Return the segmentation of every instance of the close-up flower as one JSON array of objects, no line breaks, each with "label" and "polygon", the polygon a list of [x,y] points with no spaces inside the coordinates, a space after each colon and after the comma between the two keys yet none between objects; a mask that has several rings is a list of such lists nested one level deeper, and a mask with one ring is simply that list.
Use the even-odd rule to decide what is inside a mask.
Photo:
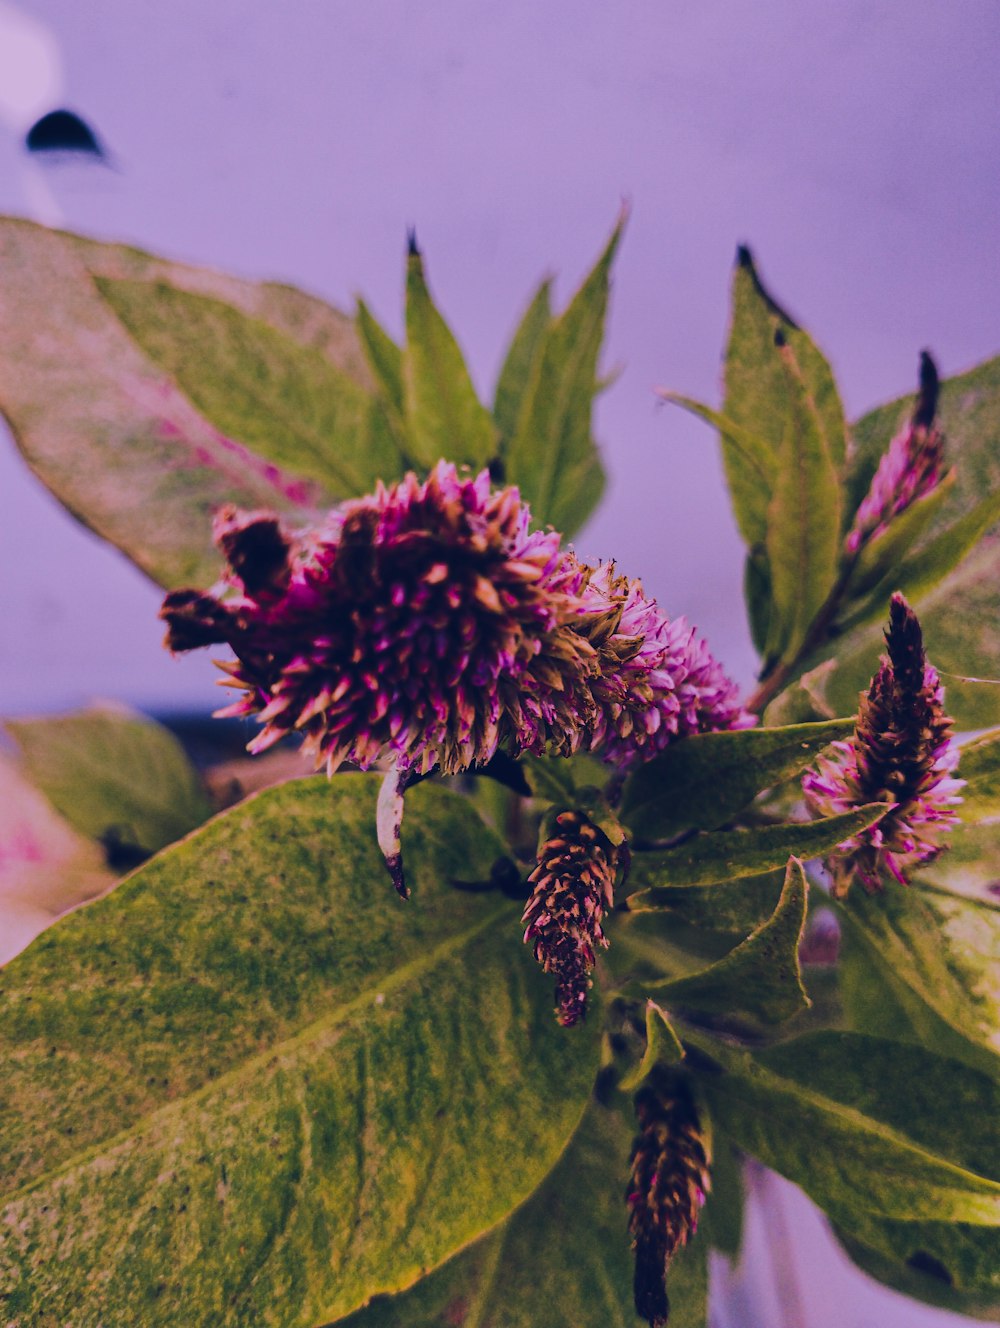
[{"label": "close-up flower", "polygon": [[616,575],[613,562],[590,568],[562,545],[558,532],[531,530],[529,511],[514,487],[493,489],[486,470],[472,478],[441,461],[423,483],[411,472],[401,482],[333,509],[324,525],[296,537],[284,532],[275,516],[223,510],[216,518],[214,537],[229,566],[223,581],[212,591],[181,590],[168,594],[161,611],[174,652],[225,642],[237,657],[220,665],[242,696],[219,714],[260,719],[264,727],[248,746],[258,753],[291,732],[301,732],[305,749],[332,774],[347,760],[365,770],[378,760],[389,766],[383,844],[388,860],[398,859],[399,798],[408,780],[436,769],[448,775],[486,764],[497,752],[569,755],[592,749],[620,768],[661,751],[676,736],[754,723],[738,702],[737,689],[684,619],[670,621],[637,581]]},{"label": "close-up flower", "polygon": [[915,868],[936,858],[945,845],[943,837],[959,819],[954,809],[964,782],[954,777],[959,753],[952,736],[952,722],[944,709],[943,690],[936,671],[927,661],[919,621],[901,593],[892,596],[889,625],[885,633],[887,650],[867,692],[862,694],[854,735],[850,740],[837,742],[802,780],[809,807],[820,816],[834,815],[869,803],[886,802],[888,811],[874,826],[838,846],[838,853],[828,861],[837,894],[845,895],[855,875],[870,892],[880,891],[889,880],[907,884]]}]

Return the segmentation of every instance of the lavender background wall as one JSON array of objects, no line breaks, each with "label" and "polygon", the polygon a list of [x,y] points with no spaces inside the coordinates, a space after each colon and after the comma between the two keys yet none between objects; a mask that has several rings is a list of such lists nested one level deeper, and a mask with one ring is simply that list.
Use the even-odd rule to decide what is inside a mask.
[{"label": "lavender background wall", "polygon": [[[282,6],[239,0],[0,0],[0,208],[250,275],[294,281],[342,305],[362,291],[390,327],[400,330],[404,228],[416,224],[437,297],[465,345],[480,387],[491,389],[503,347],[530,289],[545,270],[556,269],[564,299],[595,256],[625,195],[635,208],[616,275],[606,363],[626,370],[598,407],[598,429],[612,481],[605,505],[578,542],[585,554],[616,557],[674,613],[691,614],[736,675],[748,683],[754,666],[740,605],[741,559],[712,435],[695,422],[656,407],[650,388],[660,382],[716,400],[731,259],[737,240],[752,244],[769,283],[831,355],[852,415],[911,386],[919,348],[930,345],[949,374],[1000,351],[997,182],[1000,177],[1000,9],[994,0],[842,0],[839,4],[670,0],[422,0],[302,0]],[[160,651],[154,587],[63,515],[0,438],[0,692],[6,712],[57,709],[102,694],[149,706],[209,709],[218,696],[205,660],[172,661]],[[818,1227],[782,1186],[801,1236],[795,1257],[812,1328],[960,1322],[852,1283]],[[109,146],[115,167],[39,164],[20,145],[33,118],[60,104],[82,112]],[[785,1323],[755,1226],[743,1281],[718,1295],[718,1326]]]}]

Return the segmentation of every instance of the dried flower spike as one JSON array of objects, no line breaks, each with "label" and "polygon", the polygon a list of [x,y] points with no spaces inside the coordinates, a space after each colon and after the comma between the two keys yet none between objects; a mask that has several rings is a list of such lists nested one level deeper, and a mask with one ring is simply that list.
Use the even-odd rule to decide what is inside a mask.
[{"label": "dried flower spike", "polygon": [[846,541],[847,552],[854,554],[885,530],[893,519],[919,499],[927,496],[938,486],[944,476],[944,438],[934,425],[939,387],[936,365],[928,352],[923,351],[920,364],[920,389],[916,408],[907,426],[893,438],[881,459],[867,494],[859,507]]},{"label": "dried flower spike", "polygon": [[534,956],[556,980],[556,1011],[559,1024],[569,1028],[584,1019],[591,972],[596,962],[596,949],[608,945],[602,926],[603,914],[611,908],[618,852],[599,828],[581,811],[564,811],[555,818],[558,831],[543,844],[538,854],[537,864],[529,879],[535,887],[522,916],[525,942],[534,941]]},{"label": "dried flower spike", "polygon": [[816,770],[807,773],[802,783],[809,805],[821,815],[833,815],[867,803],[884,801],[890,809],[876,825],[838,846],[838,855],[828,861],[837,894],[845,895],[855,874],[870,892],[879,892],[890,878],[906,885],[912,868],[935,859],[945,846],[941,838],[958,819],[954,809],[964,782],[953,777],[959,754],[952,736],[952,721],[943,708],[943,692],[936,671],[927,663],[919,621],[903,596],[897,592],[892,596],[889,625],[885,633],[887,649],[868,691],[861,698],[853,739],[833,744],[833,755],[819,757]]},{"label": "dried flower spike", "polygon": [[699,1215],[710,1187],[710,1146],[684,1083],[678,1079],[671,1085],[647,1086],[634,1100],[640,1132],[633,1143],[630,1180],[626,1196],[629,1209],[629,1227],[635,1259],[634,1296],[636,1312],[654,1328],[664,1328],[668,1320],[667,1274],[672,1257],[696,1232]]}]

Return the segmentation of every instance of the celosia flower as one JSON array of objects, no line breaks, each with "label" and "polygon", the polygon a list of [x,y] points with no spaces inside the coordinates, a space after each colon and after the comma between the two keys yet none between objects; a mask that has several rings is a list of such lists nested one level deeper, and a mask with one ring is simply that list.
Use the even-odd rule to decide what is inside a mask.
[{"label": "celosia flower", "polygon": [[406,780],[434,769],[451,774],[488,762],[498,750],[567,755],[606,744],[609,757],[621,764],[658,750],[679,733],[751,723],[737,705],[734,690],[706,649],[682,623],[671,624],[635,583],[614,577],[610,563],[593,572],[562,546],[557,532],[530,530],[529,513],[515,488],[492,489],[487,471],[469,479],[441,461],[422,484],[412,473],[399,483],[333,509],[324,525],[297,538],[285,534],[274,516],[223,511],[216,520],[216,539],[230,566],[225,581],[216,591],[174,591],[163,604],[168,646],[177,651],[225,641],[238,660],[223,666],[243,696],[220,714],[258,717],[265,726],[249,747],[259,752],[290,732],[301,732],[305,748],[331,773],[348,760],[367,770],[377,760],[390,764],[391,789],[379,805],[387,820],[383,843],[396,853],[399,801]]},{"label": "celosia flower", "polygon": [[829,861],[836,893],[845,894],[855,874],[870,892],[880,891],[889,878],[907,885],[911,870],[936,858],[944,847],[943,836],[958,819],[954,809],[964,782],[953,777],[959,754],[952,737],[952,721],[944,710],[942,688],[935,670],[926,661],[920,624],[901,593],[892,595],[889,626],[885,632],[888,654],[884,656],[867,693],[862,694],[853,739],[833,744],[832,755],[819,757],[816,770],[807,773],[802,783],[809,805],[821,815],[834,815],[868,803],[885,802],[889,809],[876,825],[838,846],[838,855]]},{"label": "celosia flower", "polygon": [[848,553],[857,554],[862,547],[884,531],[893,519],[919,499],[927,496],[937,487],[944,475],[943,437],[934,425],[939,385],[936,367],[928,352],[921,354],[920,389],[916,410],[906,427],[892,439],[878,466],[868,492],[859,507],[846,540]]},{"label": "celosia flower", "polygon": [[667,1270],[674,1255],[696,1232],[700,1211],[710,1187],[710,1151],[708,1139],[700,1128],[697,1114],[683,1083],[677,1080],[672,1086],[645,1087],[637,1096],[635,1105],[640,1131],[633,1144],[630,1181],[627,1193],[630,1230],[635,1258],[634,1297],[636,1312],[654,1328],[664,1328],[668,1320]]},{"label": "celosia flower", "polygon": [[582,811],[564,811],[555,818],[559,831],[542,845],[529,881],[535,887],[523,913],[524,942],[534,941],[534,955],[545,971],[556,976],[556,1018],[566,1028],[584,1019],[591,972],[596,962],[596,948],[609,945],[602,928],[603,914],[612,907],[617,851],[604,834]]},{"label": "celosia flower", "polygon": [[704,640],[681,618],[672,621],[644,594],[641,581],[616,575],[614,562],[601,564],[589,578],[583,592],[584,604],[593,607],[596,622],[600,611],[610,605],[622,610],[614,621],[614,631],[607,636],[590,633],[600,655],[601,671],[592,686],[600,705],[601,729],[594,742],[606,759],[622,767],[661,752],[675,738],[693,733],[753,726],[757,719],[740,706],[737,688],[711,654]]}]

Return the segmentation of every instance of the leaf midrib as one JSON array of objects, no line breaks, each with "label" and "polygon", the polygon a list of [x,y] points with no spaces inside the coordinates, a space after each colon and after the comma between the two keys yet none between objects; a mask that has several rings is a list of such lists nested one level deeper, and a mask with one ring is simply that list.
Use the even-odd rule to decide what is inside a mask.
[{"label": "leaf midrib", "polygon": [[283,1038],[182,1097],[170,1101],[136,1118],[128,1126],[75,1154],[57,1167],[45,1171],[28,1183],[11,1191],[3,1197],[6,1203],[17,1202],[39,1188],[127,1142],[154,1121],[167,1119],[300,1047],[341,1023],[347,1023],[354,1014],[373,1002],[377,994],[387,995],[400,989],[413,979],[422,976],[438,963],[470,944],[502,917],[511,912],[510,904],[505,901],[473,925],[441,942],[392,972],[389,976],[372,982],[344,1004],[312,1021],[297,1032]]}]

